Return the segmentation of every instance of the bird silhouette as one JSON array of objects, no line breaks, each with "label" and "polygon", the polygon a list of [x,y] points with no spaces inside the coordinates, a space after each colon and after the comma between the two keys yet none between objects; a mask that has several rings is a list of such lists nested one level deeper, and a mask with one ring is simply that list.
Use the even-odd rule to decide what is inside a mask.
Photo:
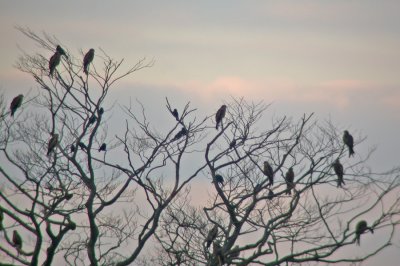
[{"label": "bird silhouette", "polygon": [[218,174],[214,176],[216,177],[215,178],[213,182],[217,182],[216,183],[221,185],[221,187],[224,183],[224,180],[222,176]]},{"label": "bird silhouette", "polygon": [[172,114],[175,118],[178,122],[179,120],[179,115],[177,109],[174,109],[172,112]]},{"label": "bird silhouette", "polygon": [[216,128],[218,131],[219,124],[222,123],[222,119],[225,117],[226,111],[227,106],[226,105],[222,105],[217,112],[215,117],[216,123]]},{"label": "bird silhouette", "polygon": [[51,155],[50,154],[55,148],[58,144],[58,139],[59,135],[57,134],[53,134],[51,138],[48,143],[48,145],[47,156]]},{"label": "bird silhouette", "polygon": [[93,115],[89,118],[88,123],[89,125],[93,124],[97,121],[97,117],[94,115]]},{"label": "bird silhouette", "polygon": [[272,198],[275,196],[272,190],[269,190],[267,197],[268,200],[274,199]]},{"label": "bird silhouette", "polygon": [[79,142],[78,145],[82,150],[87,150],[88,149],[86,145],[82,142]]},{"label": "bird silhouette", "polygon": [[14,98],[13,99],[10,105],[11,116],[13,117],[15,112],[16,112],[16,111],[22,104],[24,96],[21,94],[20,94]]},{"label": "bird silhouette", "polygon": [[343,178],[344,172],[343,166],[340,162],[339,159],[336,159],[334,163],[332,164],[334,171],[338,178],[337,183],[337,187],[342,187],[342,184],[345,185]]},{"label": "bird silhouette", "polygon": [[88,69],[91,62],[93,61],[94,57],[94,50],[93,48],[91,49],[85,54],[83,62],[84,73],[87,75],[88,75]]},{"label": "bird silhouette", "polygon": [[103,115],[104,111],[105,110],[101,107],[98,111],[98,113],[100,116]]},{"label": "bird silhouette", "polygon": [[59,64],[61,60],[61,53],[58,51],[56,51],[50,59],[49,62],[49,73],[52,78],[55,69]]},{"label": "bird silhouette", "polygon": [[98,151],[100,152],[101,151],[106,151],[106,143],[104,143],[99,147]]},{"label": "bird silhouette", "polygon": [[265,174],[268,178],[269,182],[268,186],[273,186],[274,180],[274,175],[273,170],[270,164],[266,161],[264,163],[264,176]]},{"label": "bird silhouette", "polygon": [[13,245],[17,250],[21,250],[22,248],[22,246],[23,242],[21,237],[17,231],[15,229],[13,232],[13,237],[12,239]]},{"label": "bird silhouette", "polygon": [[209,232],[206,238],[206,244],[207,248],[209,248],[211,244],[217,236],[218,234],[218,226],[215,224],[214,226]]},{"label": "bird silhouette", "polygon": [[353,136],[346,130],[345,129],[343,136],[343,140],[344,144],[348,147],[349,151],[349,157],[353,155],[354,157],[354,152],[355,154],[353,147],[354,147],[354,143]]},{"label": "bird silhouette", "polygon": [[176,134],[172,140],[173,141],[177,140],[186,135],[187,133],[187,132],[186,128],[182,127],[180,131]]},{"label": "bird silhouette", "polygon": [[291,189],[294,188],[294,174],[293,169],[294,168],[290,167],[287,172],[285,176],[286,183],[287,185],[287,189],[286,194],[292,195],[291,194]]},{"label": "bird silhouette", "polygon": [[357,245],[360,245],[360,238],[361,234],[363,234],[368,230],[373,234],[374,232],[372,228],[370,227],[368,227],[367,222],[364,220],[362,220],[357,223],[356,228],[355,234],[356,236],[356,241]]},{"label": "bird silhouette", "polygon": [[60,53],[60,55],[65,55],[63,56],[68,57],[66,54],[64,49],[59,45],[57,45],[56,50],[56,52]]},{"label": "bird silhouette", "polygon": [[70,147],[70,151],[71,153],[75,152],[76,147],[75,146],[73,143]]}]

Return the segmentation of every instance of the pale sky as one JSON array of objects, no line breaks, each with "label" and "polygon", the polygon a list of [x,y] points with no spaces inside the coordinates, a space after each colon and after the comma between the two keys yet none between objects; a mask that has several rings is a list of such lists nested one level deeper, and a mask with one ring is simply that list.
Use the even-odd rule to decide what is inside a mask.
[{"label": "pale sky", "polygon": [[77,55],[80,50],[86,51],[91,48],[103,48],[112,58],[124,58],[129,66],[144,57],[156,60],[152,68],[141,70],[115,86],[112,97],[124,104],[130,97],[140,99],[145,104],[163,104],[166,96],[182,107],[188,101],[201,110],[216,110],[223,100],[232,96],[273,103],[271,110],[278,115],[290,115],[297,119],[304,113],[315,112],[318,119],[332,119],[341,128],[350,130],[368,137],[364,147],[355,148],[364,152],[376,144],[378,148],[371,164],[380,170],[399,165],[400,135],[400,1],[231,1],[53,1],[0,1],[0,89],[10,98],[35,86],[32,78],[13,68],[20,52],[17,45],[27,50],[42,51],[34,46],[13,26],[27,26],[38,33],[42,31],[56,36],[69,51]]}]

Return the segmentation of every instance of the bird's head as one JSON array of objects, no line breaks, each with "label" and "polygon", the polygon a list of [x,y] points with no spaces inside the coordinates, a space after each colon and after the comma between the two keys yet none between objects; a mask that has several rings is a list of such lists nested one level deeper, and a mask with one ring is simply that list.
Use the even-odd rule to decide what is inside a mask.
[{"label": "bird's head", "polygon": [[92,47],[89,51],[89,52],[94,54],[95,51]]},{"label": "bird's head", "polygon": [[344,135],[348,135],[349,134],[348,130],[345,130],[344,133]]}]

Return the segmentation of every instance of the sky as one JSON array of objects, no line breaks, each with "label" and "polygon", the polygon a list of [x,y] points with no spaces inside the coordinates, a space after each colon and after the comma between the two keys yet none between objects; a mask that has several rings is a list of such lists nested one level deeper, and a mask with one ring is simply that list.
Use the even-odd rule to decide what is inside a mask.
[{"label": "sky", "polygon": [[56,36],[69,51],[76,54],[81,50],[102,48],[113,58],[125,60],[132,65],[144,57],[155,62],[154,66],[140,71],[117,84],[112,96],[123,104],[130,98],[138,98],[147,106],[163,104],[166,96],[181,108],[188,101],[200,110],[216,111],[223,101],[232,97],[244,97],[248,100],[263,100],[267,103],[272,103],[271,113],[299,118],[305,113],[314,112],[319,120],[329,119],[337,123],[339,128],[348,129],[356,135],[364,135],[368,137],[364,147],[355,148],[365,152],[374,145],[378,148],[373,157],[372,165],[380,171],[399,164],[400,106],[400,15],[400,1],[239,1],[190,1],[20,1],[2,0],[0,4],[0,90],[9,98],[35,87],[32,78],[13,67],[20,53],[19,47],[26,49],[35,49],[22,34],[16,30],[15,26],[28,27],[37,32],[45,32]]}]

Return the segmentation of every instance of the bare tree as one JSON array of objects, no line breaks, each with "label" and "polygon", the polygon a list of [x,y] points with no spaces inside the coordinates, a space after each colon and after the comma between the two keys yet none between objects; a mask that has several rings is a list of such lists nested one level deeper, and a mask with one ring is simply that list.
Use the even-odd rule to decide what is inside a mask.
[{"label": "bare tree", "polygon": [[[207,164],[207,173],[212,180],[223,179],[223,183],[213,182],[213,191],[207,206],[188,206],[186,200],[176,201],[163,216],[160,229],[157,233],[161,253],[159,265],[288,265],[315,262],[331,263],[364,261],[390,245],[400,218],[399,185],[399,169],[394,169],[384,173],[374,173],[366,164],[372,151],[364,158],[359,155],[358,160],[348,158],[346,149],[342,139],[342,133],[330,122],[317,123],[310,115],[305,115],[296,123],[285,117],[266,123],[263,117],[267,105],[248,103],[243,100],[234,100],[228,107],[230,119],[226,120],[222,130],[208,139],[204,153]],[[355,239],[373,231],[385,240],[376,242],[374,250],[362,253],[355,246]],[[344,179],[333,170],[338,158],[345,164]],[[209,248],[210,233],[216,225],[219,233],[212,239],[213,243]],[[294,181],[287,180],[291,168],[294,174]],[[354,250],[343,256],[343,250]],[[265,166],[270,164],[272,173]]]},{"label": "bare tree", "polygon": [[[179,111],[166,99],[166,109],[158,112],[171,120],[171,126],[165,130],[155,127],[147,117],[146,108],[139,102],[121,108],[124,118],[118,117],[122,122],[118,131],[111,129],[113,104],[109,102],[109,95],[116,82],[153,64],[143,59],[124,71],[124,60],[114,60],[99,48],[87,48],[76,56],[52,35],[39,35],[27,28],[17,28],[42,51],[34,54],[23,52],[16,68],[34,77],[38,92],[33,96],[24,96],[21,105],[17,100],[10,111],[6,100],[0,99],[1,115],[0,149],[1,153],[0,228],[5,240],[0,243],[0,257],[3,262],[30,265],[56,265],[60,263],[71,265],[244,265],[252,264],[272,265],[319,261],[327,262],[362,261],[388,246],[398,223],[399,201],[392,196],[399,190],[398,169],[378,175],[367,167],[367,157],[347,157],[340,131],[330,122],[319,123],[310,115],[305,115],[297,122],[286,117],[265,121],[266,104],[249,103],[242,99],[234,99],[224,104],[223,112],[201,115],[188,104]],[[385,228],[391,229],[386,242],[376,247],[374,251],[360,257],[339,257],[336,253],[347,246],[355,246],[355,237],[362,238],[371,228],[377,235]],[[209,177],[211,195],[206,206],[190,205],[190,185],[194,178]],[[342,187],[336,187],[338,179],[332,165],[338,158],[343,165]],[[364,220],[368,223],[356,228],[357,223]],[[355,151],[360,143],[356,137]]]}]

